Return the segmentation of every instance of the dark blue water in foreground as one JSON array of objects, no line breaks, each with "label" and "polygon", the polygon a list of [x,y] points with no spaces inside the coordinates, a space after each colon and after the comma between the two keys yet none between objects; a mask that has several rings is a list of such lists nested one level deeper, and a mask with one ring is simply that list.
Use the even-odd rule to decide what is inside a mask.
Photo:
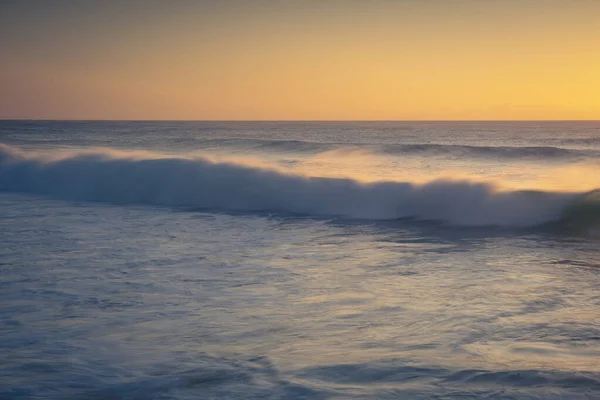
[{"label": "dark blue water in foreground", "polygon": [[600,399],[600,262],[597,199],[588,191],[600,187],[600,123],[410,123],[26,122],[0,120],[0,399],[321,399],[329,398],[484,399]]}]

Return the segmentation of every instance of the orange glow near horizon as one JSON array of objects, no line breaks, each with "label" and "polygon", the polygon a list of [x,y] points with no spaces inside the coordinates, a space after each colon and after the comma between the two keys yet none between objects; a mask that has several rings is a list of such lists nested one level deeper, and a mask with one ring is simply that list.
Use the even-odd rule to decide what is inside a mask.
[{"label": "orange glow near horizon", "polygon": [[439,0],[311,1],[175,1],[39,2],[27,0],[0,6],[0,27],[2,63],[0,67],[0,118],[68,119],[297,120],[505,120],[600,119],[600,2],[588,0],[560,1]]}]

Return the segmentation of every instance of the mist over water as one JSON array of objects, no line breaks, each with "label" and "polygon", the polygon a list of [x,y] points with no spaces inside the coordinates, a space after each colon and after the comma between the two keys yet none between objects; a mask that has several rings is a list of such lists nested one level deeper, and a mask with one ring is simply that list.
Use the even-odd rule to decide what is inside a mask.
[{"label": "mist over water", "polygon": [[420,184],[398,181],[364,183],[352,179],[328,178],[301,175],[290,171],[246,164],[242,161],[220,162],[201,157],[189,158],[159,158],[106,150],[79,153],[71,152],[52,158],[24,152],[12,147],[0,145],[0,190],[51,195],[61,199],[194,207],[223,211],[267,211],[318,216],[338,216],[361,219],[391,219],[410,218],[445,222],[457,225],[487,225],[532,226],[559,220],[567,207],[581,197],[582,193],[502,191],[484,182],[442,179]]},{"label": "mist over water", "polygon": [[1,348],[0,393],[1,399],[403,398],[591,399],[600,394],[600,305],[599,202],[600,123],[566,123],[374,123],[4,122],[0,123],[0,289]]}]

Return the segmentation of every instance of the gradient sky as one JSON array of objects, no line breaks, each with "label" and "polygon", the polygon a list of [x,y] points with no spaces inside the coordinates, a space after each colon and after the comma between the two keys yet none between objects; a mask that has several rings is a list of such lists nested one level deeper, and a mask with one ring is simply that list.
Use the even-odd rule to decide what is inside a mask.
[{"label": "gradient sky", "polygon": [[0,118],[73,119],[297,120],[600,119],[600,0],[159,0],[0,0]]}]

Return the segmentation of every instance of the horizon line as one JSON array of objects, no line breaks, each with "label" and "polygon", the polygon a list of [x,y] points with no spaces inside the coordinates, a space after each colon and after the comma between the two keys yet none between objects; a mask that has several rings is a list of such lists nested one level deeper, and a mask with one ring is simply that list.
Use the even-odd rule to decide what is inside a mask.
[{"label": "horizon line", "polygon": [[358,119],[354,120],[338,119],[246,119],[87,119],[83,118],[71,119],[35,118],[0,118],[0,122],[15,121],[24,122],[22,121],[33,122],[264,122],[272,122],[276,123],[281,122],[319,122],[323,123],[328,122],[600,122],[600,119]]}]

